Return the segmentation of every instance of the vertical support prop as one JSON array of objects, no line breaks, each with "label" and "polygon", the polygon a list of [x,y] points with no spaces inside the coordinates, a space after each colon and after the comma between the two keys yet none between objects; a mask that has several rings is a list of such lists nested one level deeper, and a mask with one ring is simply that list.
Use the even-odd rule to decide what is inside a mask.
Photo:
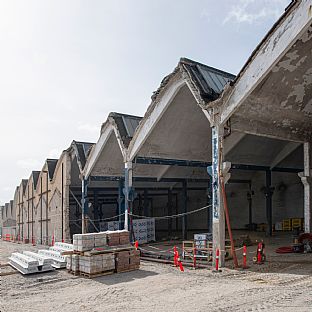
[{"label": "vertical support prop", "polygon": [[144,216],[149,216],[149,212],[148,210],[149,206],[148,197],[148,189],[146,188],[144,188],[144,204],[143,202],[144,206]]},{"label": "vertical support prop", "polygon": [[42,199],[43,195],[42,176],[41,174],[40,181],[40,219],[41,217],[40,224],[40,243],[42,246],[43,242],[43,197]]},{"label": "vertical support prop", "polygon": [[82,213],[82,234],[87,233],[87,224],[86,219],[88,212],[87,188],[88,184],[86,179],[83,176],[82,181],[82,197],[81,201]]},{"label": "vertical support prop", "polygon": [[30,196],[29,192],[30,192],[29,184],[28,182],[27,193],[27,224],[28,222],[27,231],[27,238],[29,242],[30,236]]},{"label": "vertical support prop", "polygon": [[62,162],[61,173],[61,237],[62,243],[64,240],[64,166]]},{"label": "vertical support prop", "polygon": [[[172,215],[173,214],[172,207],[173,209],[172,194],[172,189],[168,189],[168,205],[167,203],[168,211],[168,215]],[[168,218],[168,238],[170,239],[172,236],[172,225],[173,221],[172,218]]]},{"label": "vertical support prop", "polygon": [[[183,213],[187,213],[187,180],[184,180],[182,183],[182,189],[183,195],[182,193],[183,200],[182,198],[183,204]],[[187,215],[183,215],[182,220],[182,233],[183,239],[187,240]]]},{"label": "vertical support prop", "polygon": [[47,170],[46,173],[46,245],[49,245],[49,240],[48,223],[48,211],[49,199],[48,195],[49,191],[49,175]]},{"label": "vertical support prop", "polygon": [[122,215],[125,211],[125,206],[124,208],[125,203],[123,191],[124,185],[123,179],[121,179],[119,180],[118,189],[118,211],[119,219],[118,217],[119,223],[119,229],[121,229],[122,218],[121,213]]},{"label": "vertical support prop", "polygon": [[214,265],[216,265],[216,253],[218,249],[220,254],[219,263],[220,267],[224,266],[225,258],[225,228],[224,211],[222,208],[222,204],[220,184],[220,175],[222,160],[222,153],[223,131],[223,127],[219,126],[212,126],[212,199],[213,221],[213,255]]},{"label": "vertical support prop", "polygon": [[272,229],[273,225],[272,220],[272,197],[273,193],[272,182],[272,172],[269,170],[267,170],[266,173],[266,195],[265,193],[266,199],[266,206],[267,224],[268,224],[267,231],[267,235],[272,236]]}]

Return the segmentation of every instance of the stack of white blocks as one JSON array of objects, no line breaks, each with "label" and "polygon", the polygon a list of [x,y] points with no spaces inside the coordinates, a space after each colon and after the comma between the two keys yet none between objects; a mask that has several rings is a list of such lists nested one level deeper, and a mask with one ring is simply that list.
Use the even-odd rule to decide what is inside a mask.
[{"label": "stack of white blocks", "polygon": [[54,270],[53,265],[52,267],[53,261],[54,260],[47,256],[38,254],[34,252],[28,251],[24,251],[23,254],[34,259],[38,261],[39,264],[38,269],[38,270],[42,272]]},{"label": "stack of white blocks", "polygon": [[23,274],[27,274],[38,273],[39,269],[38,268],[39,264],[38,260],[35,259],[24,254],[18,253],[12,253],[11,257],[9,259],[9,264]]}]

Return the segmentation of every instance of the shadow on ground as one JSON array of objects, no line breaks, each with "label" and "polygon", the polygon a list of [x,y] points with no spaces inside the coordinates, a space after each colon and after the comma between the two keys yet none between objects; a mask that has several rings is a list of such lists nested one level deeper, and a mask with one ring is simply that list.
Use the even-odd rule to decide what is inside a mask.
[{"label": "shadow on ground", "polygon": [[98,277],[93,279],[93,280],[102,284],[109,285],[115,285],[121,283],[129,282],[140,279],[143,279],[150,276],[154,276],[160,274],[152,271],[144,270],[140,269],[135,271],[119,273],[115,274]]}]

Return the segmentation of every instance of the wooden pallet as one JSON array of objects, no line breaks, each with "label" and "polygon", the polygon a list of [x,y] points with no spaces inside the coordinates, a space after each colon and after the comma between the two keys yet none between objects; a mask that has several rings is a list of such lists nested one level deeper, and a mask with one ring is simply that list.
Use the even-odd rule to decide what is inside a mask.
[{"label": "wooden pallet", "polygon": [[75,276],[79,276],[80,275],[80,271],[75,271],[67,269],[67,272]]},{"label": "wooden pallet", "polygon": [[110,271],[105,271],[97,273],[90,273],[80,272],[80,276],[83,276],[87,278],[94,278],[103,276],[110,275],[115,273],[115,270],[108,270]]}]

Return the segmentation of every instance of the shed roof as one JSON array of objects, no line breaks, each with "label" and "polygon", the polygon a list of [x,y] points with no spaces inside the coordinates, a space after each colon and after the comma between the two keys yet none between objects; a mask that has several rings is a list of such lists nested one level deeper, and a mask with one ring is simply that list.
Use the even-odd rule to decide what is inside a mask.
[{"label": "shed roof", "polygon": [[159,88],[153,93],[152,97],[152,101],[156,101],[158,96],[168,83],[173,76],[179,71],[187,75],[194,85],[201,98],[204,102],[208,102],[216,100],[222,92],[226,84],[234,80],[235,79],[235,75],[209,66],[192,60],[187,58],[181,58],[177,66],[174,71],[163,79],[161,83]]},{"label": "shed roof", "polygon": [[115,122],[119,133],[125,147],[128,147],[129,144],[134,134],[134,133],[142,118],[137,116],[124,114],[121,113],[111,112],[108,117],[108,118],[112,118]]},{"label": "shed roof", "polygon": [[76,141],[74,140],[72,144],[76,146],[76,152],[77,160],[80,164],[81,166],[82,171],[86,163],[87,158],[89,154],[94,143],[86,142],[82,142]]}]

